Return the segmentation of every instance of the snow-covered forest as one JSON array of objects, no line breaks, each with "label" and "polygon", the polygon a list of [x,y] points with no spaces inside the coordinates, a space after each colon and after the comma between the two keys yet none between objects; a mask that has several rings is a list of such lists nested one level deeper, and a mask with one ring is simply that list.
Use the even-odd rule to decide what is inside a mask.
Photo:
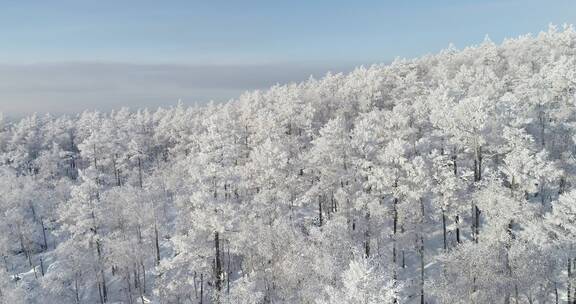
[{"label": "snow-covered forest", "polygon": [[459,50],[452,46],[434,55],[356,69],[348,74],[328,74],[324,77],[247,93],[227,103],[187,107],[181,104],[170,108],[87,112],[70,116],[32,115],[17,121],[0,121],[0,303],[319,303],[349,304],[394,303],[576,303],[576,29],[552,27],[543,33],[506,40],[499,46],[488,39],[478,45]]}]

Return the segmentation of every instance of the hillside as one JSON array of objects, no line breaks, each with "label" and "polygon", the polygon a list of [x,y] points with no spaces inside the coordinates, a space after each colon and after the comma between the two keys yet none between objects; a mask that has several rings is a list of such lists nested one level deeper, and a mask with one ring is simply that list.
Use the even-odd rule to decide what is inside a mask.
[{"label": "hillside", "polygon": [[32,115],[11,123],[0,121],[0,251],[4,264],[0,271],[0,303],[347,303],[576,303],[576,181],[576,31],[571,27],[506,40],[499,46],[487,39],[479,45],[459,50],[452,47],[434,55],[359,68],[348,74],[328,74],[324,77],[247,93],[225,104],[116,111],[110,113],[86,112],[71,116]]}]

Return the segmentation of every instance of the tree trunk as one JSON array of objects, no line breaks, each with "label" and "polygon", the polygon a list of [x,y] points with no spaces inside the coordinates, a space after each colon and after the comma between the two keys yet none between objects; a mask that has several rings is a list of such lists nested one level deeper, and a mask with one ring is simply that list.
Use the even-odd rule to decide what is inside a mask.
[{"label": "tree trunk", "polygon": [[420,228],[420,280],[420,296],[421,300],[420,303],[424,304],[425,296],[424,291],[425,265],[424,256],[425,252],[424,251],[425,247],[424,242],[423,232],[424,228],[423,229],[425,222],[425,208],[423,199],[421,197],[420,202],[421,212],[420,223],[421,227]]},{"label": "tree trunk", "polygon": [[34,274],[36,275],[35,271],[35,267],[33,265],[31,257],[31,253],[28,252],[26,256],[27,256],[29,264],[29,266],[33,268],[34,270]]},{"label": "tree trunk", "polygon": [[145,266],[143,261],[141,259],[140,265],[141,263],[142,275],[143,280],[142,283],[142,289],[145,294],[146,292],[146,271]]},{"label": "tree trunk", "polygon": [[[393,245],[392,251],[393,269],[393,283],[395,288],[397,285],[397,280],[398,276],[396,268],[397,266],[397,248],[396,240],[397,236],[398,218],[398,211],[397,207],[398,203],[398,198],[395,197],[393,201],[393,235],[392,239]],[[398,299],[395,295],[393,298],[393,303],[396,304],[398,303]],[[398,184],[397,183],[397,179],[394,183],[394,187],[396,188]]]},{"label": "tree trunk", "polygon": [[407,267],[406,262],[405,255],[405,251],[406,250],[402,249],[402,268],[406,268]]},{"label": "tree trunk", "polygon": [[32,267],[35,279],[38,279],[36,268],[36,266],[34,266]]},{"label": "tree trunk", "polygon": [[198,294],[197,290],[198,292],[197,285],[197,275],[196,271],[194,271],[193,278],[194,294],[195,298],[198,298]]},{"label": "tree trunk", "polygon": [[460,236],[459,220],[459,216],[457,214],[455,218],[456,230],[456,240],[459,245],[461,243]]},{"label": "tree trunk", "polygon": [[133,265],[134,283],[134,287],[139,289],[140,287],[140,277],[138,269],[138,266],[135,262]]},{"label": "tree trunk", "polygon": [[555,300],[555,304],[559,304],[559,296],[558,291],[557,284],[558,283],[554,282],[554,288]]},{"label": "tree trunk", "polygon": [[[20,224],[18,224],[18,234],[19,238],[20,248],[23,253],[25,253],[26,258],[28,258],[28,252],[24,243],[24,239],[22,231]],[[30,265],[31,267],[31,264]]]},{"label": "tree trunk", "polygon": [[479,182],[482,178],[482,149],[480,146],[478,149],[478,180]]},{"label": "tree trunk", "polygon": [[116,172],[117,172],[118,182],[117,180],[118,186],[122,186],[121,172],[120,169],[117,169]]},{"label": "tree trunk", "polygon": [[141,159],[139,155],[137,159],[138,161],[139,177],[139,184],[140,188],[143,188],[143,183],[142,168]]},{"label": "tree trunk", "polygon": [[541,144],[543,148],[545,145],[545,122],[546,120],[544,111],[542,109],[542,105],[539,104],[538,106],[540,110],[539,113],[540,130],[541,140]]},{"label": "tree trunk", "polygon": [[107,291],[106,282],[105,273],[103,269],[101,269],[102,285],[103,299],[105,304],[107,301]]},{"label": "tree trunk", "polygon": [[454,150],[454,154],[452,156],[453,169],[454,175],[457,175],[458,174],[457,159],[456,153]]},{"label": "tree trunk", "polygon": [[394,198],[393,207],[393,255],[393,263],[395,264],[397,260],[396,253],[396,239],[398,223],[398,212],[397,208],[398,200],[397,198]]},{"label": "tree trunk", "polygon": [[142,236],[142,230],[140,225],[139,222],[136,226],[136,231],[138,240],[138,244],[142,244],[143,243]]},{"label": "tree trunk", "polygon": [[[397,236],[398,218],[398,213],[397,209],[398,199],[394,197],[393,206],[393,230],[392,243],[393,243],[392,250],[392,256],[393,266],[392,264],[393,272],[393,282],[395,288],[397,284],[398,275],[397,270],[397,245],[396,240]],[[393,301],[394,304],[398,303],[398,299],[394,296]]]},{"label": "tree trunk", "polygon": [[77,273],[75,274],[74,283],[75,301],[76,304],[80,304],[79,288],[78,283],[78,275]]},{"label": "tree trunk", "polygon": [[472,211],[472,219],[473,223],[472,224],[472,231],[473,239],[475,243],[478,243],[479,237],[479,233],[480,215],[481,211],[480,210],[477,206],[473,204]]},{"label": "tree trunk", "polygon": [[478,181],[478,162],[476,158],[474,160],[474,180],[475,182]]},{"label": "tree trunk", "polygon": [[567,267],[567,303],[571,303],[571,275],[572,277],[571,268],[571,260],[569,257]]},{"label": "tree trunk", "polygon": [[370,215],[369,211],[367,211],[365,217],[366,221],[365,240],[364,239],[365,254],[366,258],[370,257]]},{"label": "tree trunk", "polygon": [[139,293],[142,304],[145,304],[143,290],[142,286],[140,286],[139,291]]},{"label": "tree trunk", "polygon": [[447,235],[446,220],[445,211],[442,207],[442,217],[443,235],[443,248],[446,252],[447,248]]},{"label": "tree trunk", "polygon": [[107,301],[107,291],[105,275],[103,262],[102,261],[102,250],[101,246],[100,241],[96,241],[96,246],[98,257],[98,258],[100,265],[100,274],[102,286],[102,292],[103,302],[106,303]]},{"label": "tree trunk", "polygon": [[126,281],[128,289],[127,288],[128,294],[128,303],[131,304],[132,304],[132,291],[130,281],[130,276],[129,271],[130,270],[126,269],[127,272]]},{"label": "tree trunk", "polygon": [[477,182],[481,180],[482,176],[482,148],[478,146],[474,148],[474,181]]},{"label": "tree trunk", "polygon": [[218,292],[220,292],[222,287],[221,276],[222,269],[220,257],[220,246],[219,233],[215,232],[214,238],[215,250],[215,268],[214,272],[215,280],[215,287]]},{"label": "tree trunk", "polygon": [[3,255],[3,259],[4,263],[5,271],[8,272],[10,271],[8,265],[8,260],[6,255]]},{"label": "tree trunk", "polygon": [[97,163],[97,157],[96,146],[94,143],[93,148],[93,163],[96,170],[98,170]]},{"label": "tree trunk", "polygon": [[230,276],[232,272],[231,270],[231,266],[230,249],[230,242],[228,242],[227,253],[227,267],[226,272],[227,290],[228,295],[230,292]]},{"label": "tree trunk", "polygon": [[33,201],[29,201],[29,205],[34,221],[37,221],[37,218],[36,211],[32,202]]},{"label": "tree trunk", "polygon": [[[511,246],[511,242],[506,242],[505,247],[506,248],[505,259],[506,267],[508,272],[508,276],[511,281],[513,280],[513,273],[512,266],[510,263],[509,253]],[[513,220],[510,220],[510,221],[507,226],[506,231],[510,238],[512,241],[515,237],[513,233]],[[518,293],[518,287],[515,283],[515,301],[517,304],[519,300]],[[510,300],[511,296],[509,291],[507,291],[505,301],[505,303],[510,303],[511,299]]]},{"label": "tree trunk", "polygon": [[97,284],[99,296],[100,302],[102,304],[104,303],[103,295],[102,294],[102,290],[100,282],[97,283],[99,284]]},{"label": "tree trunk", "polygon": [[199,303],[202,304],[203,304],[203,274],[201,274],[200,277],[200,299]]},{"label": "tree trunk", "polygon": [[319,196],[318,199],[318,204],[319,220],[319,226],[322,226],[323,224],[323,220],[322,207],[322,203],[321,196]]},{"label": "tree trunk", "polygon": [[159,242],[159,238],[157,226],[156,219],[154,223],[155,242],[156,260],[156,265],[159,265],[160,261],[160,253]]},{"label": "tree trunk", "polygon": [[43,220],[42,216],[40,219],[40,221],[43,235],[44,249],[45,250],[49,249],[48,248],[47,240],[46,231]]},{"label": "tree trunk", "polygon": [[119,171],[117,168],[116,162],[116,158],[115,156],[112,160],[114,173],[115,174],[116,182],[116,183],[118,187],[121,186],[121,183]]},{"label": "tree trunk", "polygon": [[331,196],[332,204],[332,211],[335,212],[333,213],[338,212],[338,206],[337,202],[334,197],[333,192]]},{"label": "tree trunk", "polygon": [[423,304],[425,303],[424,285],[425,273],[424,249],[424,240],[422,234],[420,237],[420,289],[420,299],[421,297],[420,303]]}]

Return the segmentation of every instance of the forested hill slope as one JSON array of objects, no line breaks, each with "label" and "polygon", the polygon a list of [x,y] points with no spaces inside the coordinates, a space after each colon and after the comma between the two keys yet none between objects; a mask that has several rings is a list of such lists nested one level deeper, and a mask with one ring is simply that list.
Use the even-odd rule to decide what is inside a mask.
[{"label": "forested hill slope", "polygon": [[435,55],[357,69],[349,74],[330,74],[298,84],[279,85],[264,91],[249,92],[226,104],[131,111],[125,109],[110,113],[86,112],[72,117],[30,116],[17,122],[0,124],[0,276],[0,303],[347,303],[563,303],[576,300],[576,281],[571,277],[576,259],[576,143],[576,31],[570,27],[507,40],[498,46],[489,41],[461,50],[450,48]]}]

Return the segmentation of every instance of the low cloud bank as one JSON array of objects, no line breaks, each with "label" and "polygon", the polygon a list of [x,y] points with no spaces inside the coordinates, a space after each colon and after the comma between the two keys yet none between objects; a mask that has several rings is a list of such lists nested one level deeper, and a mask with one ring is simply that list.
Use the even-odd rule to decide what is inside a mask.
[{"label": "low cloud bank", "polygon": [[261,65],[194,65],[158,64],[96,63],[56,63],[52,64],[0,65],[0,111],[8,115],[20,115],[33,112],[70,113],[89,109],[108,110],[125,106],[130,107],[152,107],[173,105],[180,99],[185,103],[191,104],[196,102],[201,103],[209,101],[225,101],[238,95],[247,90],[265,88],[277,83],[287,83],[305,80],[311,75],[319,77],[330,71],[348,71],[352,66],[291,64]]}]

